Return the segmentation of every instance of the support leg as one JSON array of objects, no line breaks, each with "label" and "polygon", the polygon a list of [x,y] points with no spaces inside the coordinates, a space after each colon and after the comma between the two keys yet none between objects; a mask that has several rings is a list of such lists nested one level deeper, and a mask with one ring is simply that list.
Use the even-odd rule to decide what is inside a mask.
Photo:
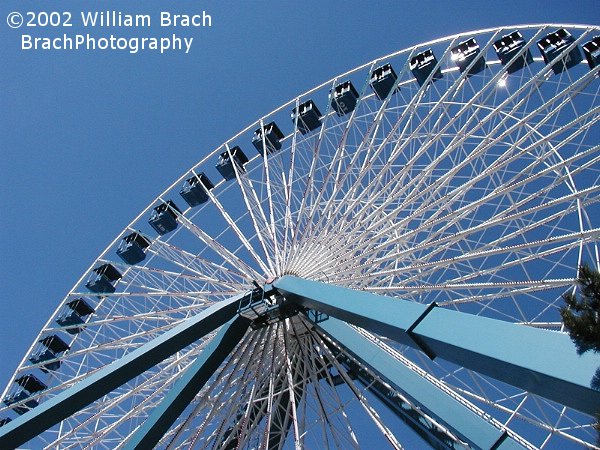
[{"label": "support leg", "polygon": [[274,287],[288,300],[305,307],[317,310],[400,342],[426,351],[428,355],[436,356],[590,415],[595,414],[600,403],[600,392],[591,388],[591,381],[600,363],[600,355],[590,353],[578,355],[575,347],[567,334],[529,327],[439,308],[429,308],[425,305],[289,276],[285,276],[275,282]]},{"label": "support leg", "polygon": [[[411,370],[361,335],[350,326],[335,318],[331,318],[316,325],[317,331],[324,334],[334,341],[355,358],[412,401],[445,426],[461,439],[478,448],[518,449],[523,448],[512,439],[505,436],[503,431],[494,426],[467,408],[422,377]],[[449,447],[450,441],[440,439],[440,435],[434,435],[431,430],[419,425],[417,432],[426,438],[429,444],[441,443]]]},{"label": "support leg", "polygon": [[202,351],[196,360],[187,370],[158,406],[136,432],[132,439],[128,441],[124,448],[128,450],[153,448],[159,441],[189,404],[219,366],[234,349],[246,332],[250,321],[242,317],[237,317],[224,325],[219,332]]},{"label": "support leg", "polygon": [[241,295],[218,303],[210,307],[121,358],[108,365],[81,381],[0,428],[0,448],[16,448],[89,404],[105,395],[209,333],[234,317],[237,313],[239,302],[247,296]]}]

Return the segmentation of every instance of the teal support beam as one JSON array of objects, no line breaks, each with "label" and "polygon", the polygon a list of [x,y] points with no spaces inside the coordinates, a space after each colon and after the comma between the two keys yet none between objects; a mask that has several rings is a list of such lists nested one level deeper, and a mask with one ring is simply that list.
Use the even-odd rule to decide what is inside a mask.
[{"label": "teal support beam", "polygon": [[590,415],[595,415],[600,404],[600,392],[591,388],[591,381],[600,363],[600,355],[589,352],[583,355],[578,355],[575,347],[567,334],[534,328],[416,303],[289,276],[284,276],[274,282],[274,286],[287,300],[307,308],[311,308],[422,350],[432,357],[436,356]]},{"label": "teal support beam", "polygon": [[210,341],[197,358],[190,366],[148,418],[135,433],[132,439],[128,441],[124,448],[128,450],[149,449],[154,447],[164,435],[222,363],[244,336],[250,324],[250,320],[239,316],[224,325],[215,337]]},{"label": "teal support beam", "polygon": [[[460,438],[476,448],[489,449],[515,450],[524,448],[503,432],[451,397],[424,378],[393,358],[387,353],[342,321],[331,317],[315,326],[317,330],[329,337],[360,362],[424,410]],[[417,431],[421,434],[432,432],[421,426]],[[434,445],[433,436],[425,436],[429,445]]]},{"label": "teal support beam", "polygon": [[103,368],[0,428],[0,449],[16,448],[56,424],[174,354],[232,319],[237,313],[240,302],[247,301],[248,296],[263,295],[254,292],[237,296],[210,306],[197,315],[186,320],[170,330]]}]

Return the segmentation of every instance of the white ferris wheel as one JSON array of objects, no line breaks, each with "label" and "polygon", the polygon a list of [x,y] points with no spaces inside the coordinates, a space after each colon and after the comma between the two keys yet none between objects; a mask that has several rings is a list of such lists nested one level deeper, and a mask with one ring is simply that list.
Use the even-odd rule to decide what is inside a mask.
[{"label": "white ferris wheel", "polygon": [[[412,430],[433,448],[595,448],[597,436],[589,403],[550,391],[563,391],[563,384],[521,382],[521,373],[527,369],[543,380],[561,378],[551,370],[527,367],[532,353],[552,357],[554,338],[568,340],[558,313],[564,292],[574,289],[579,265],[586,263],[598,269],[600,228],[600,26],[547,24],[511,26],[467,32],[419,44],[371,61],[303,93],[247,127],[207,155],[168,187],[115,238],[65,297],[36,338],[4,390],[0,412],[0,447],[24,445],[34,448],[148,448],[147,443],[166,449],[249,448],[400,448]],[[420,308],[418,318],[399,335],[387,331],[375,313],[401,323],[413,309]],[[446,318],[428,328],[449,328],[446,338],[427,338],[425,319]],[[518,332],[492,334],[497,324]],[[600,365],[598,357],[583,355],[587,365]],[[579,386],[595,403],[594,389]],[[481,351],[496,355],[492,364]]]}]

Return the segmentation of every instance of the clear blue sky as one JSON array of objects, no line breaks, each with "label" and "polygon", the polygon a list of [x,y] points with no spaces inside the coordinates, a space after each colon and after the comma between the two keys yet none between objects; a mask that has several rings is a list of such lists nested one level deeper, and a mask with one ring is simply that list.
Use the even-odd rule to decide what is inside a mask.
[{"label": "clear blue sky", "polygon": [[[312,86],[374,58],[417,43],[466,30],[521,23],[600,23],[600,3],[596,0],[559,1],[533,0],[480,1],[321,1],[215,1],[119,1],[59,0],[53,1],[3,0],[0,6],[0,228],[0,383],[3,387],[37,333],[70,288],[104,248],[131,219],[177,177],[207,153],[255,119]],[[177,52],[161,55],[157,53],[28,51],[19,50],[21,33],[60,35],[63,30],[10,29],[5,18],[11,11],[70,11],[74,14],[98,8],[158,16],[161,10],[177,13],[207,12],[212,18],[212,28],[176,31],[195,38],[190,53]],[[170,34],[153,26],[148,35]],[[82,32],[76,20],[70,33]]]}]

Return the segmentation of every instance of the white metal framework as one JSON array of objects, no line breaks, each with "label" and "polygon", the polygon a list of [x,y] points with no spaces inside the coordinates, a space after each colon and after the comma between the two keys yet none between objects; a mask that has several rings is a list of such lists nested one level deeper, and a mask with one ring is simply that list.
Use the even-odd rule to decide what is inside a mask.
[{"label": "white metal framework", "polygon": [[[600,112],[598,67],[590,68],[585,60],[556,74],[554,70],[569,54],[600,34],[600,27],[552,24],[511,26],[464,33],[420,44],[373,61],[315,87],[253,123],[212,152],[172,184],[126,227],[75,285],[41,331],[6,387],[2,399],[22,391],[19,378],[33,373],[46,387],[0,409],[0,419],[15,417],[15,407],[27,408],[42,402],[216,302],[253,289],[253,285],[287,274],[508,321],[563,332],[558,311],[563,293],[574,286],[578,266],[584,262],[600,268],[598,242],[600,235]],[[358,448],[379,440],[399,449],[408,430],[373,394],[368,383],[377,383],[377,373],[357,378],[350,368],[360,364],[311,329],[301,314],[249,332],[161,441],[164,448]],[[596,436],[591,417],[503,383],[361,330],[370,342],[527,448],[594,448]],[[32,441],[33,448],[121,448],[209,341],[213,333],[107,395]],[[526,43],[510,58],[513,63],[530,53],[533,60],[509,74],[493,44],[517,29]],[[206,202],[190,208],[178,193],[186,180],[203,172],[214,182]],[[178,206],[176,230],[159,236],[147,223],[154,208],[170,199]],[[144,261],[128,265],[115,254],[124,237],[137,232],[147,238]],[[574,37],[548,64],[541,57],[536,42],[563,27]],[[331,107],[330,91],[349,79],[358,93],[356,106],[342,116]],[[123,277],[111,282],[116,292],[92,293],[85,286],[102,264],[111,264]],[[370,87],[371,72],[389,62],[397,75],[393,89],[382,100]],[[486,66],[477,72],[477,58],[461,71],[451,50],[474,37]],[[414,57],[431,48],[441,75],[431,72],[423,84],[416,81],[409,64]],[[289,115],[311,99],[320,110],[320,126],[304,134],[297,129],[301,119]],[[234,179],[224,181],[214,167],[221,153],[233,158],[236,145],[250,158],[246,165],[233,165]],[[398,391],[398,398],[456,447],[465,445],[439,420],[428,416]],[[67,304],[80,298],[93,309],[77,328],[55,322],[74,309]],[[48,349],[42,340],[56,334],[70,347],[34,364],[31,357]],[[274,121],[283,132],[280,149],[268,149],[267,126]],[[262,130],[260,155],[250,144],[255,130]]]}]

